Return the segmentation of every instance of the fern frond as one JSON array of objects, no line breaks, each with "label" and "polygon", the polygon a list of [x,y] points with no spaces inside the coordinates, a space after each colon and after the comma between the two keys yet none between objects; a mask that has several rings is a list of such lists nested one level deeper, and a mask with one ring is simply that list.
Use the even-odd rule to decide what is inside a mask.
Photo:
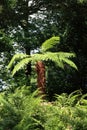
[{"label": "fern frond", "polygon": [[48,50],[53,48],[53,47],[59,43],[60,39],[61,38],[56,36],[54,37],[53,37],[47,40],[42,44],[41,48],[42,52],[48,51]]},{"label": "fern frond", "polygon": [[[58,53],[56,53],[48,52],[44,54],[44,60],[46,61],[49,60],[53,62],[58,66],[61,68],[64,68],[64,64],[63,63],[60,59],[59,57],[60,55],[59,51]],[[45,59],[46,59],[47,60],[45,60]]]},{"label": "fern frond", "polygon": [[70,59],[68,58],[75,57],[75,54],[71,53],[57,52],[59,53],[46,52],[48,53],[42,54],[37,54],[33,55],[32,60],[33,61],[40,61],[38,60],[46,61],[51,60],[51,61],[56,63],[60,68],[64,68],[64,63],[66,63],[72,67],[76,69],[77,69],[77,67],[74,62]]},{"label": "fern frond", "polygon": [[78,70],[77,67],[74,62],[69,59],[65,58],[62,59],[62,60],[73,68],[77,70]]},{"label": "fern frond", "polygon": [[70,66],[77,70],[77,66],[75,64],[70,58],[75,57],[75,54],[73,53],[60,52],[58,53],[57,54],[59,58],[60,62],[62,62],[62,67],[63,65],[62,69],[64,67],[64,63],[66,63]]},{"label": "fern frond", "polygon": [[31,62],[32,59],[30,58],[24,58],[26,59],[22,59],[18,64],[16,64],[12,72],[12,76],[18,71],[21,69],[30,62]]},{"label": "fern frond", "polygon": [[32,56],[31,54],[32,62],[34,62],[34,63],[38,61],[43,60],[43,54],[33,54]]},{"label": "fern frond", "polygon": [[75,53],[63,52],[59,52],[61,57],[69,58],[73,58],[76,57]]},{"label": "fern frond", "polygon": [[7,67],[8,69],[12,67],[13,64],[16,60],[21,59],[28,57],[30,56],[22,53],[19,54],[15,54],[12,58],[10,62]]},{"label": "fern frond", "polygon": [[[55,53],[51,52],[47,52],[43,54],[34,54],[30,56],[32,57],[27,56],[29,55],[24,55],[24,59],[23,59],[18,63],[16,64],[12,72],[12,76],[13,75],[18,71],[21,69],[30,62],[33,62],[34,63],[38,61],[49,61],[49,60],[55,63],[57,63],[55,64],[61,68],[64,68],[64,63],[66,63],[72,67],[76,69],[77,69],[77,68],[73,61],[72,61],[68,58],[74,57],[74,54],[72,53],[68,53],[60,52],[56,53],[58,52]],[[13,61],[12,62],[13,64]]]}]

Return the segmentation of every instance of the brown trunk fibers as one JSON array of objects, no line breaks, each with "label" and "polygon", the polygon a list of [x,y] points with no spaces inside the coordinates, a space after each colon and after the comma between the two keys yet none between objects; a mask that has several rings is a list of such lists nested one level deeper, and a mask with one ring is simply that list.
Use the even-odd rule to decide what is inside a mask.
[{"label": "brown trunk fibers", "polygon": [[46,81],[45,74],[45,66],[43,62],[42,61],[38,61],[36,64],[37,77],[37,81],[38,89],[40,90],[40,94],[43,95],[45,94],[45,85]]}]

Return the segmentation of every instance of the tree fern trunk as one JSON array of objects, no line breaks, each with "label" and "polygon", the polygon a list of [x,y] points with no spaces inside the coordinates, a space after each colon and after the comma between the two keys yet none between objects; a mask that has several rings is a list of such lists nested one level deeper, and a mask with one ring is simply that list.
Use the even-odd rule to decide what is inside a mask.
[{"label": "tree fern trunk", "polygon": [[45,74],[45,66],[43,62],[42,61],[38,61],[36,64],[37,78],[37,84],[39,91],[40,89],[40,94],[43,95],[46,93],[45,88],[46,81]]}]

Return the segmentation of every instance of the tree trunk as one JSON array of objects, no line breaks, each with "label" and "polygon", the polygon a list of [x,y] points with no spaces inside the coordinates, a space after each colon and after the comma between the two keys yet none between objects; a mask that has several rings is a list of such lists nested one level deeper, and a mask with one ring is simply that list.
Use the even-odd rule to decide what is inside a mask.
[{"label": "tree trunk", "polygon": [[[28,1],[26,1],[26,10],[24,12],[25,16],[24,14],[24,18],[25,24],[22,25],[24,32],[24,39],[25,37],[24,43],[24,47],[27,55],[30,55],[31,48],[31,44],[29,44],[29,39],[28,41],[29,35],[29,26],[28,19],[29,15],[28,8]],[[31,67],[31,63],[28,63],[27,67],[26,65],[26,72],[25,70],[26,78],[26,86],[30,86],[31,76],[31,71],[32,71]]]},{"label": "tree trunk", "polygon": [[42,61],[38,61],[36,64],[37,78],[37,84],[39,91],[40,89],[40,94],[43,95],[46,93],[45,88],[46,83],[45,72],[45,66],[43,62]]}]

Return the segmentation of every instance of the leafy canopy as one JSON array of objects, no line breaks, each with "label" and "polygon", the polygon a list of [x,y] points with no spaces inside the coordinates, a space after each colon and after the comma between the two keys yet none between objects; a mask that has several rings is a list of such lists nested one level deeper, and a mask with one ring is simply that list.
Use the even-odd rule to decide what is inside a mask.
[{"label": "leafy canopy", "polygon": [[49,61],[49,60],[53,62],[57,65],[62,68],[64,68],[64,63],[66,63],[72,67],[76,69],[77,69],[77,67],[74,62],[69,58],[74,57],[75,57],[75,54],[74,53],[62,52],[52,52],[46,51],[52,48],[53,46],[54,48],[54,45],[58,44],[59,40],[59,37],[53,37],[49,39],[44,42],[41,47],[43,53],[41,54],[34,54],[30,55],[22,54],[15,54],[11,60],[8,66],[8,68],[10,68],[14,65],[12,64],[16,62],[14,61],[20,60],[14,67],[13,72],[12,70],[12,75],[13,75],[18,71],[23,68],[24,68],[24,66],[28,64],[30,62],[36,63],[38,61]]}]

